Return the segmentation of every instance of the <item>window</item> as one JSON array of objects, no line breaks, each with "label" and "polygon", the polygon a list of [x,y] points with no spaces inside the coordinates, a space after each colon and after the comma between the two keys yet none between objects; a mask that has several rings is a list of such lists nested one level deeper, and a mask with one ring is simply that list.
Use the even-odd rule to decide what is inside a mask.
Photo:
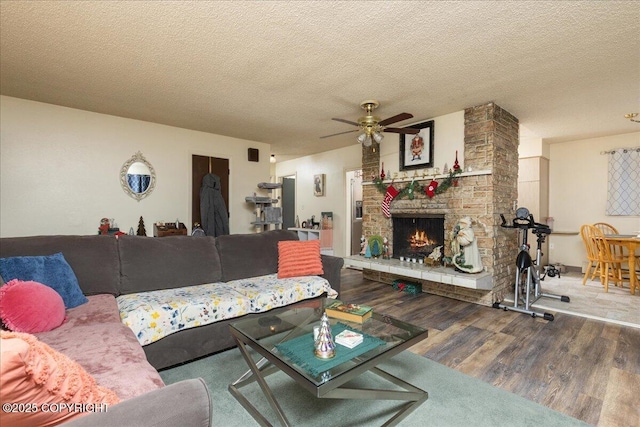
[{"label": "window", "polygon": [[640,147],[633,148],[620,148],[605,152],[608,156],[608,193],[606,211],[606,215],[619,216],[635,216],[640,215]]}]

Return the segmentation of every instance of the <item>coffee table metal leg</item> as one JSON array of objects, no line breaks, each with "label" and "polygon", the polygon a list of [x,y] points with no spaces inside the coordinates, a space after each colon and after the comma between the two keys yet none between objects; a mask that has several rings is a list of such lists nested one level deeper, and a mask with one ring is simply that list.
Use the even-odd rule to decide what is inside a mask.
[{"label": "coffee table metal leg", "polygon": [[374,368],[369,371],[404,389],[404,390],[369,389],[347,388],[339,387],[322,396],[322,398],[349,399],[376,400],[396,400],[409,401],[395,415],[381,426],[388,427],[396,425],[410,414],[429,398],[427,392],[378,368]]},{"label": "coffee table metal leg", "polygon": [[[403,420],[429,398],[427,392],[379,368],[373,368],[369,371],[398,386],[404,390],[345,388],[339,387],[328,392],[319,398],[365,400],[399,400],[408,402],[397,413],[384,423],[381,427],[388,427],[395,426]],[[278,416],[280,423],[284,426],[290,426],[289,422],[266,382],[264,378],[272,373],[279,371],[277,367],[270,365],[264,358],[255,363],[243,343],[238,342],[238,346],[250,369],[239,379],[229,386],[229,390],[242,405],[254,418],[261,426],[272,427],[272,425],[242,394],[238,389],[252,382],[258,382],[269,403]]]},{"label": "coffee table metal leg", "polygon": [[253,417],[260,425],[271,427],[272,425],[242,394],[239,390],[239,388],[254,381],[258,383],[271,407],[275,411],[282,426],[286,427],[291,426],[289,422],[266,382],[263,374],[268,371],[267,375],[276,371],[273,366],[269,367],[265,370],[260,369],[249,354],[246,347],[243,343],[236,339],[239,349],[242,355],[253,374],[248,376],[245,374],[237,381],[229,385],[229,390],[232,394]]}]

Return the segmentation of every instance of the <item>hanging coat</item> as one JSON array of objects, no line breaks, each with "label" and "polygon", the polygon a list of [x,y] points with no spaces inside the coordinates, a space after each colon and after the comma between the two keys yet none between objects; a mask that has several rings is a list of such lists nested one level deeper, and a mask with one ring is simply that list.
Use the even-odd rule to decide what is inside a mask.
[{"label": "hanging coat", "polygon": [[200,206],[202,227],[207,236],[217,236],[229,234],[229,221],[225,203],[221,193],[221,187],[220,178],[214,174],[206,174],[203,178],[202,186],[200,192]]}]

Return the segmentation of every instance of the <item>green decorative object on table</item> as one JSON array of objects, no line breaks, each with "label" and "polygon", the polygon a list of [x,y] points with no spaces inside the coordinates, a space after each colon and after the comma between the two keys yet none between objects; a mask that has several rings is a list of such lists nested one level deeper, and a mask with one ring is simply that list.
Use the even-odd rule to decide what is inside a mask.
[{"label": "green decorative object on table", "polygon": [[382,237],[378,235],[374,235],[369,237],[369,241],[368,241],[371,254],[372,257],[376,258],[380,257],[383,253],[383,250],[384,242]]}]

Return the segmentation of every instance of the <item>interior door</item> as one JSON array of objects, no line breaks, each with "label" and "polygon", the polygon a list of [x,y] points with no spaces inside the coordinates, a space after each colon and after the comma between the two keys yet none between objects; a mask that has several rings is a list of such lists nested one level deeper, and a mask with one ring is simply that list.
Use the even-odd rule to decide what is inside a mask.
[{"label": "interior door", "polygon": [[350,190],[348,199],[349,207],[349,212],[351,224],[351,229],[350,254],[355,255],[359,254],[361,250],[360,246],[363,226],[362,223],[362,200],[363,196],[362,185],[362,170],[351,171],[349,175]]},{"label": "interior door", "polygon": [[282,199],[283,221],[283,229],[287,230],[286,229],[297,226],[295,224],[295,177],[282,177]]},{"label": "interior door", "polygon": [[230,173],[229,166],[229,160],[227,159],[206,156],[192,155],[192,224],[201,223],[200,202],[200,190],[202,185],[202,181],[205,175],[212,173],[220,177],[221,187],[221,192],[230,219],[229,204],[229,177]]}]

